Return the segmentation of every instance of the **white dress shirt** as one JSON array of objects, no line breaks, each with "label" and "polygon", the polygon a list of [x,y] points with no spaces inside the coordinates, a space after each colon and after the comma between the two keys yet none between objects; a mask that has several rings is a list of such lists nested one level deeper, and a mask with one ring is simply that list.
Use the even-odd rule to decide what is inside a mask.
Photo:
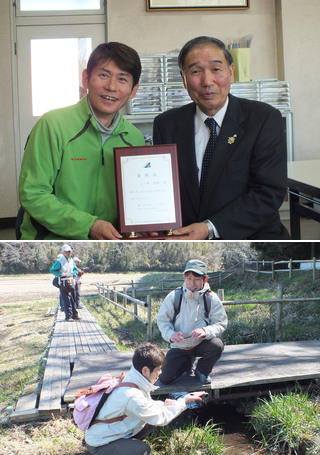
[{"label": "white dress shirt", "polygon": [[[198,180],[200,185],[202,162],[205,151],[210,135],[210,130],[204,122],[208,116],[200,110],[201,109],[196,105],[196,112],[194,117],[195,127],[195,146],[196,160],[198,171]],[[217,123],[216,128],[217,136],[219,137],[220,130],[225,116],[228,105],[229,99],[228,96],[223,107],[212,117]],[[212,226],[215,235],[218,239],[220,236],[217,230],[213,224],[208,220]]]}]

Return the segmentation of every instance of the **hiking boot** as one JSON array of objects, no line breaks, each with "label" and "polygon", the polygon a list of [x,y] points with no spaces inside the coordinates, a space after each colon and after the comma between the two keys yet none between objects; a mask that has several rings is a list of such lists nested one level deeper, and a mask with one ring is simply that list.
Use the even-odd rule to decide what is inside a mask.
[{"label": "hiking boot", "polygon": [[75,320],[81,320],[82,318],[78,316],[73,318]]},{"label": "hiking boot", "polygon": [[211,380],[209,376],[206,376],[199,371],[197,367],[195,371],[195,375],[199,380],[202,384],[211,384]]}]

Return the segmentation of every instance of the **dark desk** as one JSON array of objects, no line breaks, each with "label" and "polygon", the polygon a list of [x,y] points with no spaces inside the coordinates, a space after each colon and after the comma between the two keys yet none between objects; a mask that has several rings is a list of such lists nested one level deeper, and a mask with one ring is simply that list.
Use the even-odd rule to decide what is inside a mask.
[{"label": "dark desk", "polygon": [[305,161],[296,161],[288,162],[288,186],[290,213],[290,220],[291,238],[294,240],[301,240],[300,217],[310,218],[320,223],[320,160],[307,160]]}]

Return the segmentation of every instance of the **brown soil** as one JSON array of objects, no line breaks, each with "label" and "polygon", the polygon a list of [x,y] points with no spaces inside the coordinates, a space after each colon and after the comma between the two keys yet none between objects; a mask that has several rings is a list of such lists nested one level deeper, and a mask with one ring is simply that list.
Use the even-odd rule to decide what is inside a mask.
[{"label": "brown soil", "polygon": [[[53,298],[58,298],[59,294],[59,290],[52,285],[53,274],[39,274],[37,275],[15,276],[0,276],[0,304],[11,303],[18,301],[29,301]],[[88,273],[83,275],[81,289],[83,295],[88,294],[93,294],[97,293],[96,283],[102,284],[121,283],[127,283],[132,281],[136,282],[143,274],[132,274],[128,275],[120,274],[92,274]]]}]

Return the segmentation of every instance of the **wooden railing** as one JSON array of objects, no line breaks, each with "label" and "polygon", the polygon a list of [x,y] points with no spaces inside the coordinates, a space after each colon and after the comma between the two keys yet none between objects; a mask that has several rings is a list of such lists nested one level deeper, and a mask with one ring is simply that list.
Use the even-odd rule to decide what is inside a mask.
[{"label": "wooden railing", "polygon": [[[311,260],[293,260],[291,259],[287,261],[248,261],[244,260],[243,265],[243,272],[251,272],[259,274],[272,274],[272,279],[276,278],[275,277],[275,273],[284,272],[288,273],[290,278],[292,277],[292,273],[298,271],[303,271],[312,270],[313,276],[313,280],[317,279],[316,278],[316,270],[320,268],[320,261],[315,258]],[[301,263],[310,266],[307,268],[301,267]],[[300,264],[299,268],[295,268],[293,264]],[[284,268],[277,268],[277,266],[286,267]]]},{"label": "wooden railing", "polygon": [[[129,313],[137,320],[144,324],[147,328],[147,336],[149,341],[152,341],[152,331],[151,308],[151,297],[152,296],[148,295],[145,303],[135,297],[135,289],[132,285],[132,296],[127,295],[127,288],[123,286],[123,292],[116,290],[115,286],[111,287],[110,285],[96,284],[97,289],[100,296],[106,301],[110,303],[119,308],[123,309],[124,313]],[[147,320],[145,320],[139,316],[138,311],[138,307],[139,305],[147,308]],[[133,301],[134,311],[129,310],[127,307],[127,301]],[[118,297],[121,297],[123,305],[118,302]],[[109,297],[113,293],[113,300]]]},{"label": "wooden railing", "polygon": [[[135,318],[147,327],[147,336],[149,341],[152,341],[152,329],[151,306],[151,295],[147,296],[146,303],[136,298],[136,290],[132,282],[132,296],[128,296],[126,286],[130,283],[122,283],[123,288],[122,292],[116,290],[115,286],[99,284],[96,284],[99,295],[105,300],[120,308],[125,312],[130,313]],[[310,298],[293,298],[283,299],[283,285],[279,283],[277,287],[277,299],[262,299],[240,300],[224,300],[224,289],[218,289],[217,293],[224,306],[244,305],[253,304],[276,304],[275,331],[275,341],[281,341],[282,337],[282,325],[283,305],[287,303],[305,303],[318,301],[320,303],[320,298],[316,297]],[[147,307],[147,319],[146,321],[138,315],[138,305],[145,307]],[[126,306],[128,300],[134,303],[134,311],[129,310]],[[122,306],[118,301],[119,295],[122,299]],[[144,292],[150,291],[153,289],[145,290],[144,288]],[[111,298],[111,292],[113,295],[113,301]]]}]

